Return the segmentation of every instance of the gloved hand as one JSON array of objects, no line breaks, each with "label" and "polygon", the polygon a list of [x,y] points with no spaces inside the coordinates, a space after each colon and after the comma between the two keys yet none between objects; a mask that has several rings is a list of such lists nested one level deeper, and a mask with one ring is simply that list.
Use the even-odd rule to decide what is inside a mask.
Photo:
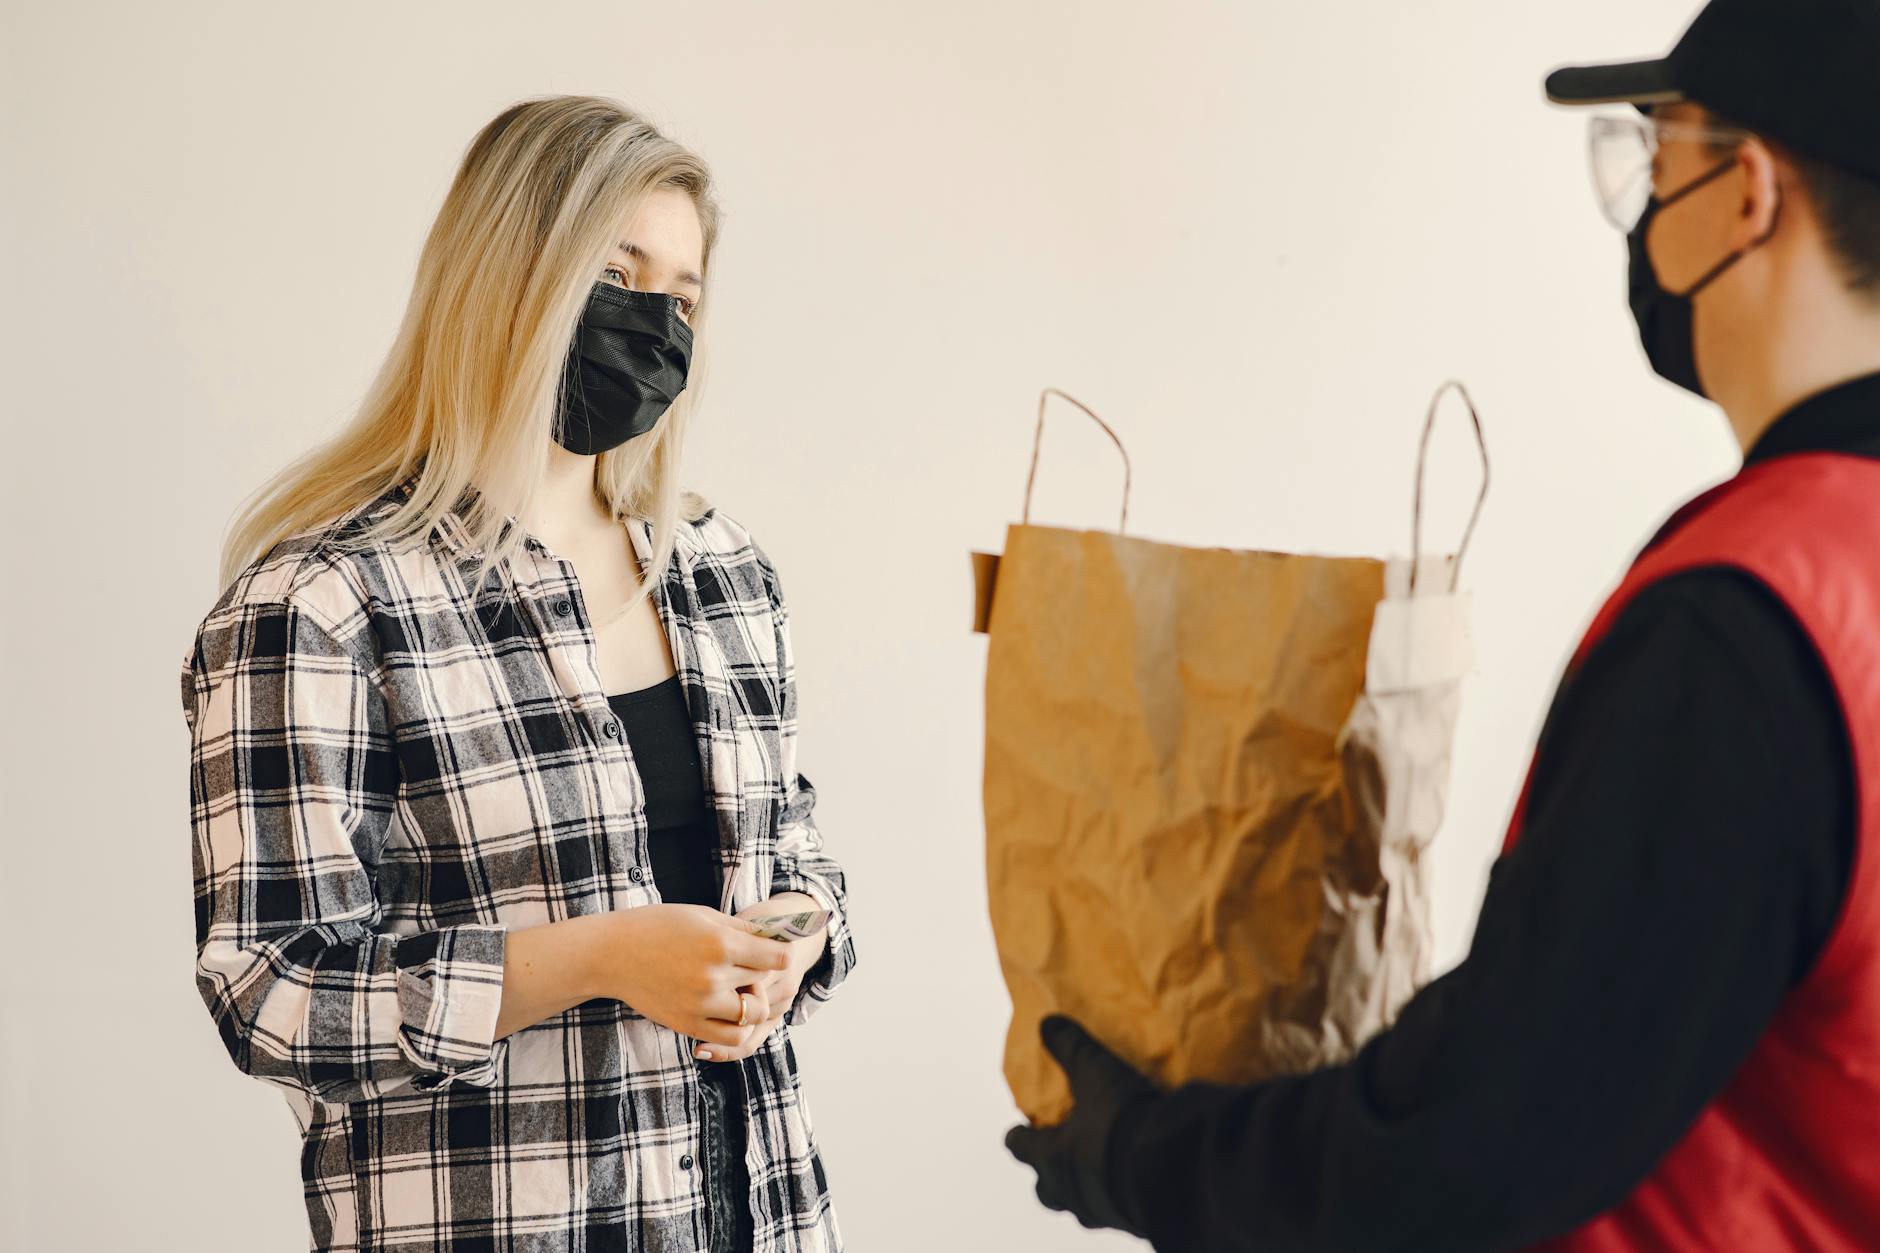
[{"label": "gloved hand", "polygon": [[1150,1082],[1068,1017],[1050,1014],[1040,1023],[1041,1040],[1069,1077],[1074,1105],[1066,1121],[1054,1127],[1013,1126],[1004,1141],[1014,1156],[1037,1172],[1036,1195],[1047,1208],[1071,1212],[1086,1228],[1110,1227],[1147,1238],[1138,1221],[1126,1212],[1110,1189],[1106,1168],[1107,1153],[1120,1115],[1132,1102],[1151,1097],[1156,1091]]}]

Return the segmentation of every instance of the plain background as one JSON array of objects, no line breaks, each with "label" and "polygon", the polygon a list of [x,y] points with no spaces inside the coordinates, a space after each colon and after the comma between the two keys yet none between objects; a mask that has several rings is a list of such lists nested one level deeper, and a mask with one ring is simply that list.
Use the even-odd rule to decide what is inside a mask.
[{"label": "plain background", "polygon": [[[802,758],[831,848],[850,869],[860,965],[839,998],[796,1037],[847,1243],[861,1253],[1125,1248],[1040,1208],[999,1139],[1014,1115],[998,1066],[1007,1010],[985,908],[979,793],[984,638],[969,634],[969,548],[997,548],[1019,509],[1039,388],[1065,387],[1118,426],[1136,460],[1132,531],[1177,542],[1380,555],[1407,550],[1414,451],[1426,401],[1447,376],[1469,383],[1488,429],[1496,480],[1463,580],[1475,592],[1478,664],[1465,689],[1451,810],[1437,849],[1437,920],[1446,963],[1463,954],[1487,870],[1560,666],[1603,592],[1671,505],[1736,466],[1722,418],[1649,375],[1626,312],[1622,238],[1599,217],[1587,182],[1583,117],[1544,105],[1539,83],[1554,63],[1662,52],[1695,8],[1689,0],[1383,3],[939,3],[306,5],[7,3],[0,43],[5,521],[5,988],[0,1053],[0,1243],[11,1249],[289,1250],[305,1246],[294,1127],[279,1095],[230,1067],[193,987],[186,743],[177,672],[196,625],[216,596],[214,558],[231,511],[266,475],[344,422],[389,343],[422,239],[465,143],[513,99],[562,90],[612,95],[640,108],[715,166],[728,214],[712,281],[714,360],[689,480],[758,535],[781,567],[800,657]],[[1110,526],[1119,478],[1113,450],[1066,408],[1048,432],[1036,518]],[[1477,479],[1459,408],[1433,444],[1431,538],[1457,535]]]}]

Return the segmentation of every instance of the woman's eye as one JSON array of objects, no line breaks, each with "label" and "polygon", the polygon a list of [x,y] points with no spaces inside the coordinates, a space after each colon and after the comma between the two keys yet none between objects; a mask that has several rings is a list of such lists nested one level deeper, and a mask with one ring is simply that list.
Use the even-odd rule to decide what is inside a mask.
[{"label": "woman's eye", "polygon": [[[618,286],[631,288],[630,276],[625,267],[615,264],[608,264],[601,272],[604,279]],[[671,296],[678,304],[681,316],[690,319],[697,306],[697,301],[675,294]]]}]

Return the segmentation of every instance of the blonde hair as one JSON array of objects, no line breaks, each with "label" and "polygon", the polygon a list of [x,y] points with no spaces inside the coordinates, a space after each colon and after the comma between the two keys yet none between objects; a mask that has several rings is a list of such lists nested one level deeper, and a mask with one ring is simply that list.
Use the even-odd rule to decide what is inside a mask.
[{"label": "blonde hair", "polygon": [[[591,285],[634,214],[654,190],[670,186],[688,193],[698,211],[703,239],[701,274],[707,274],[720,217],[705,162],[615,100],[559,95],[515,103],[484,126],[468,148],[426,239],[401,327],[355,419],[339,434],[279,472],[250,498],[233,523],[220,560],[221,586],[289,535],[337,518],[421,470],[409,500],[379,522],[356,530],[358,544],[402,543],[427,533],[469,493],[466,542],[482,552],[471,587],[481,587],[486,569],[506,567],[527,537],[504,521],[529,509],[547,465],[563,365]],[[669,561],[680,521],[698,516],[704,503],[678,487],[677,470],[697,387],[688,385],[655,430],[597,456],[595,492],[617,518],[646,518],[653,524],[653,559],[635,604]],[[699,342],[701,301],[690,317]],[[696,346],[689,375],[696,382],[699,364]]]}]

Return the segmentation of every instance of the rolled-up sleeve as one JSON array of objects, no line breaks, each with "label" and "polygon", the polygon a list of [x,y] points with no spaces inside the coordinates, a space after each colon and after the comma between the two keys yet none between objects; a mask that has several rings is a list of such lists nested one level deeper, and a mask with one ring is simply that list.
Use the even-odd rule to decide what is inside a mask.
[{"label": "rolled-up sleeve", "polygon": [[806,973],[787,1021],[793,1025],[806,1021],[848,975],[856,960],[848,915],[846,879],[841,866],[824,851],[822,838],[809,814],[814,802],[814,789],[807,779],[797,774],[789,791],[784,820],[778,831],[778,849],[773,871],[772,894],[793,891],[807,894],[831,912],[826,948],[818,963]]},{"label": "rolled-up sleeve", "polygon": [[847,882],[843,869],[825,849],[823,838],[814,820],[815,788],[797,769],[797,693],[788,612],[774,566],[760,552],[760,563],[770,595],[780,681],[780,745],[779,772],[785,789],[777,826],[772,893],[804,892],[831,913],[825,950],[818,963],[806,973],[786,1021],[795,1026],[805,1021],[827,1001],[853,968],[856,959],[848,911]]},{"label": "rolled-up sleeve", "polygon": [[388,713],[370,666],[307,606],[287,599],[220,604],[202,623],[182,669],[182,701],[191,736],[190,779],[198,988],[233,1062],[247,1074],[333,1102],[351,1102],[407,1087],[429,1089],[455,1082],[487,1086],[495,1081],[507,1042],[492,1040],[502,993],[505,929],[500,925],[461,925],[404,935],[383,932],[374,872],[395,813],[398,767]]}]

